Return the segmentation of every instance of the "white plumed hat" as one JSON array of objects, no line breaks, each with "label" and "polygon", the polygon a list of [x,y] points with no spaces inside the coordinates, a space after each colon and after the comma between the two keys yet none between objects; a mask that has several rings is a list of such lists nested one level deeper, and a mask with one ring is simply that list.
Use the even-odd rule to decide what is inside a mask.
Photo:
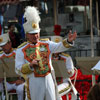
[{"label": "white plumed hat", "polygon": [[32,6],[27,6],[29,7],[26,7],[24,15],[24,17],[26,20],[27,21],[23,24],[25,33],[31,33],[29,34],[38,33],[40,32],[39,23],[41,20],[39,14],[39,12],[36,7]]}]

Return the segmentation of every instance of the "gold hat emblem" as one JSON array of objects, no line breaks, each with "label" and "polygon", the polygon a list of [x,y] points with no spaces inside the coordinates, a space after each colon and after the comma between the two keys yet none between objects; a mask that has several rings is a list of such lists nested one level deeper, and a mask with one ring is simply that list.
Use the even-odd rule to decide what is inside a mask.
[{"label": "gold hat emblem", "polygon": [[0,44],[3,40],[3,39],[1,36],[0,40]]},{"label": "gold hat emblem", "polygon": [[37,24],[33,23],[32,22],[32,26],[35,30],[37,28]]},{"label": "gold hat emblem", "polygon": [[56,43],[60,42],[60,38],[56,38],[55,41]]}]

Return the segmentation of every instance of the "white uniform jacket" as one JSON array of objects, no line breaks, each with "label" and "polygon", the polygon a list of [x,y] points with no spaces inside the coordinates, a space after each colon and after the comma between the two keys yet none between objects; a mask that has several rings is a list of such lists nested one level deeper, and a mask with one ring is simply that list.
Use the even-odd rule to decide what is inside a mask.
[{"label": "white uniform jacket", "polygon": [[[14,83],[13,84],[11,83],[6,82],[7,89],[6,87],[7,91],[11,91],[11,90],[15,89],[17,94],[18,94],[18,100],[23,100],[23,95],[24,91],[23,93],[24,85],[24,83],[17,85]],[[0,58],[2,58],[3,62],[4,60],[6,64],[6,60],[8,63],[9,58],[13,58],[10,60],[14,59],[15,60],[16,49],[12,49],[11,52],[12,53],[7,54],[3,51],[0,52]],[[0,83],[0,92],[4,93],[3,92],[3,90],[4,86],[3,88],[2,83]],[[16,81],[17,80],[17,76],[16,78],[11,76],[10,81]],[[9,70],[10,72],[13,71],[13,70]],[[2,60],[1,63],[3,63]],[[9,64],[8,67],[10,67]],[[14,66],[13,65],[13,67],[14,67]],[[14,71],[15,71],[16,70],[14,70]],[[10,76],[9,75],[9,77],[10,77]],[[2,78],[3,78],[3,77],[2,76]]]},{"label": "white uniform jacket", "polygon": [[[78,93],[71,81],[70,78],[65,78],[67,79],[63,79],[63,83],[59,84],[58,87],[59,94],[62,96],[68,94],[68,91],[69,93],[71,89],[73,91],[72,98],[71,100],[76,100],[77,98],[77,93]],[[71,57],[70,56],[70,55],[63,53],[62,53],[58,56],[62,57],[60,58],[64,60],[66,64],[66,68],[67,72],[71,72],[70,73],[68,77],[72,77],[74,74],[74,65]]]},{"label": "white uniform jacket", "polygon": [[[37,44],[33,45],[35,44],[31,44],[28,42],[23,43],[21,46],[20,45],[16,52],[16,56],[15,61],[16,72],[21,75],[24,76],[24,75],[27,76],[27,94],[28,100],[45,100],[40,98],[44,98],[43,94],[44,95],[45,94],[47,98],[44,99],[47,100],[59,100],[59,96],[58,98],[56,94],[56,98],[50,99],[52,97],[48,95],[49,93],[49,91],[52,96],[53,97],[55,93],[55,92],[57,93],[56,89],[51,88],[53,87],[50,85],[54,85],[54,87],[56,86],[54,84],[54,83],[56,84],[54,73],[54,71],[51,61],[51,57],[52,53],[62,52],[66,50],[72,46],[74,44],[71,44],[67,43],[67,40],[63,40],[62,42],[57,43],[50,41],[39,41]],[[43,61],[45,61],[45,56],[43,59],[39,57],[41,56],[39,55],[45,55],[44,51],[48,52],[47,53],[47,63],[45,62],[43,63],[48,64],[49,62],[49,69],[50,67],[49,73],[47,73],[43,76],[39,76],[36,74],[35,73],[35,68],[31,69],[29,65],[30,61],[30,60],[32,56],[34,60],[34,56],[37,56],[37,58]],[[36,55],[31,54],[27,52],[29,51],[28,50],[32,47],[34,48],[34,45],[38,50],[36,51]],[[36,97],[40,91],[43,91],[39,94],[40,95]],[[32,53],[35,49],[31,49],[30,52],[32,51]],[[45,93],[46,87],[48,91],[48,92]],[[38,44],[43,44],[42,46]],[[47,46],[46,50],[45,47],[45,46]],[[27,59],[28,54],[29,54],[29,56]],[[53,81],[52,83],[52,79],[54,79]],[[31,88],[35,87],[34,88],[34,89]],[[52,89],[53,90],[53,94],[52,91]],[[42,71],[42,66],[41,69]],[[47,83],[47,88],[46,86]],[[26,51],[27,53],[25,53]],[[30,59],[28,59],[29,57]]]}]

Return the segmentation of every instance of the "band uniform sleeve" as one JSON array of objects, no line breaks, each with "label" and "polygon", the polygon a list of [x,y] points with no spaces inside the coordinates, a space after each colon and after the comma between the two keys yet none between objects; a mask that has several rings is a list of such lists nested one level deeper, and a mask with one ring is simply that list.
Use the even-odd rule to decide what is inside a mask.
[{"label": "band uniform sleeve", "polygon": [[72,73],[73,74],[69,76],[73,76],[74,72],[74,65],[71,57],[69,56],[70,57],[66,57],[66,67],[67,71]]},{"label": "band uniform sleeve", "polygon": [[66,39],[61,42],[57,43],[50,41],[49,42],[50,45],[49,46],[51,52],[53,53],[62,52],[67,50],[73,46],[73,44],[69,44]]},{"label": "band uniform sleeve", "polygon": [[25,63],[24,56],[23,52],[19,49],[17,50],[16,51],[15,65],[15,70],[17,74],[29,74],[34,71],[30,68],[29,63]]}]

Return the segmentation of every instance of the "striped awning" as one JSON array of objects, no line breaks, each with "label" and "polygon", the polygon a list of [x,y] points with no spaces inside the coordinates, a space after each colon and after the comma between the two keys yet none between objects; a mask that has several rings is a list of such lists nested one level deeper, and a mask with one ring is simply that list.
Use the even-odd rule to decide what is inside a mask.
[{"label": "striped awning", "polygon": [[15,3],[13,4],[20,2],[27,1],[31,1],[29,0],[0,0],[0,5],[5,4],[12,4]]},{"label": "striped awning", "polygon": [[90,0],[78,0],[77,4],[80,5],[84,5],[82,6],[89,5]]},{"label": "striped awning", "polygon": [[19,2],[19,0],[0,0],[0,5],[5,4],[10,4]]}]

